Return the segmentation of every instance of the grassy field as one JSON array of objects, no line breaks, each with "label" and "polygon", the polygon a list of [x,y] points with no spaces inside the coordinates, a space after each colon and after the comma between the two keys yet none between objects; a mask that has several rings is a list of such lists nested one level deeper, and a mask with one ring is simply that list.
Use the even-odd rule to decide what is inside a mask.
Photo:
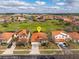
[{"label": "grassy field", "polygon": [[43,27],[42,28],[42,31],[46,31],[45,32],[50,30],[61,29],[65,27],[62,25],[58,25],[59,21],[57,20],[48,20],[44,22],[36,22],[30,21],[22,22],[18,22],[8,23],[6,28],[5,26],[4,28],[3,24],[0,24],[0,31],[14,31],[20,29],[27,29],[33,32],[34,31],[36,31],[36,27],[39,26]]}]

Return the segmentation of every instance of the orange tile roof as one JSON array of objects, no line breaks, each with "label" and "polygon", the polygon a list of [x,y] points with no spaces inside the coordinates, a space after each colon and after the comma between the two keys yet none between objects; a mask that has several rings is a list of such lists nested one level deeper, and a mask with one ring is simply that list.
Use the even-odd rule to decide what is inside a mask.
[{"label": "orange tile roof", "polygon": [[[55,30],[57,31],[52,31],[52,35],[55,36],[59,34],[62,34],[60,33],[65,31],[59,30]],[[56,39],[53,41],[58,42],[65,42],[65,40],[60,38],[61,39]]]},{"label": "orange tile roof", "polygon": [[72,38],[76,40],[79,40],[79,33],[75,32],[70,32],[68,33],[71,37]]},{"label": "orange tile roof", "polygon": [[[15,33],[19,36],[26,36],[27,35],[29,31],[25,29],[24,29],[22,30],[21,30]],[[30,40],[24,37],[20,38],[22,37],[19,37],[17,42],[28,42]]]},{"label": "orange tile roof", "polygon": [[25,29],[21,30],[15,33],[19,34],[17,35],[27,34],[28,31]]},{"label": "orange tile roof", "polygon": [[53,36],[60,34],[60,33],[65,31],[60,30],[55,30],[57,31],[52,31],[52,35],[55,35]]},{"label": "orange tile roof", "polygon": [[31,39],[32,42],[36,42],[40,40],[38,39],[45,38],[43,39],[48,39],[47,34],[42,32],[36,32],[38,33],[33,33]]},{"label": "orange tile roof", "polygon": [[3,34],[2,32],[1,38],[2,36],[3,40],[7,40],[5,41],[9,40],[10,36],[11,38],[14,33],[10,32],[4,32]]}]

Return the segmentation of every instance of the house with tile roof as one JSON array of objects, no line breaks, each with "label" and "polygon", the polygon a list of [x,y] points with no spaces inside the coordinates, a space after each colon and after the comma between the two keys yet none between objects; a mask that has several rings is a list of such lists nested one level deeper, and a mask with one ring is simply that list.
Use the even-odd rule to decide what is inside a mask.
[{"label": "house with tile roof", "polygon": [[48,37],[46,33],[42,32],[37,32],[33,33],[31,38],[31,42],[43,42],[41,41],[45,42],[43,41],[48,41]]},{"label": "house with tile roof", "polygon": [[16,32],[15,31],[14,37],[16,37],[15,41],[18,42],[16,44],[22,43],[25,44],[29,43],[30,38],[31,34],[28,30],[24,29]]},{"label": "house with tile roof", "polygon": [[11,32],[4,32],[0,34],[0,40],[2,40],[2,42],[9,43],[12,39],[12,35],[15,33]]},{"label": "house with tile roof", "polygon": [[32,35],[31,40],[31,44],[32,46],[30,54],[40,54],[39,47],[42,42],[44,43],[48,42],[48,38],[46,33],[42,32],[34,32]]},{"label": "house with tile roof", "polygon": [[77,32],[69,32],[68,35],[72,38],[73,42],[78,43],[79,43],[79,33]]},{"label": "house with tile roof", "polygon": [[69,37],[70,39],[70,36],[68,34],[61,30],[55,30],[57,31],[52,31],[52,39],[56,44],[57,42],[57,44],[61,42],[66,43],[66,41]]}]

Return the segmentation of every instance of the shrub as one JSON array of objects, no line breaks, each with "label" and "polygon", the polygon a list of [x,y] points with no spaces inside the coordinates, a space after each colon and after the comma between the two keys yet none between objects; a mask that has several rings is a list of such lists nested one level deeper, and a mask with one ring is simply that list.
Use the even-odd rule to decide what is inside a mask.
[{"label": "shrub", "polygon": [[22,42],[18,42],[17,41],[16,46],[24,46],[25,48],[26,43]]}]

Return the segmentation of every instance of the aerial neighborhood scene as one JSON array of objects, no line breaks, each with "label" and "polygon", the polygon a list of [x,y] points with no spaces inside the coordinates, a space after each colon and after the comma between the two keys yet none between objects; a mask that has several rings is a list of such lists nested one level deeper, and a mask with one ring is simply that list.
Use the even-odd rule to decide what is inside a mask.
[{"label": "aerial neighborhood scene", "polygon": [[79,48],[79,15],[77,14],[23,14],[8,13],[4,14],[1,14],[0,17],[0,54],[3,55],[30,55],[34,54],[32,55],[38,55],[36,54],[41,55],[55,55],[70,54],[78,54]]},{"label": "aerial neighborhood scene", "polygon": [[8,55],[27,55],[25,56],[30,55],[70,55],[79,54],[79,0],[0,0],[0,54],[1,56]]}]

